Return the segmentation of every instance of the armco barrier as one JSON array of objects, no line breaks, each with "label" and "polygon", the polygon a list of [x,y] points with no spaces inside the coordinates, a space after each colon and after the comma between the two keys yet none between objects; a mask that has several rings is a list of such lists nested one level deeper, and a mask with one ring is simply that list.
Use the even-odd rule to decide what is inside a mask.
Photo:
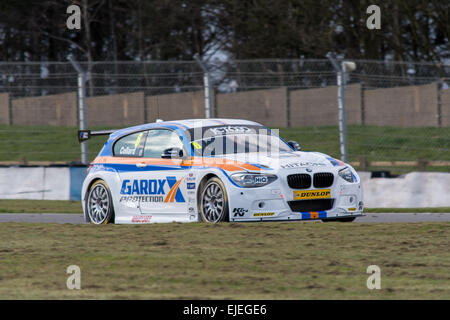
[{"label": "armco barrier", "polygon": [[81,200],[81,186],[86,174],[86,167],[2,167],[0,170],[0,199],[24,199],[47,200]]},{"label": "armco barrier", "polygon": [[450,173],[432,172],[413,172],[394,178],[370,178],[370,172],[361,172],[360,176],[362,183],[365,207],[383,207],[387,208],[414,207],[433,207],[450,206],[450,197],[446,196],[450,193]]},{"label": "armco barrier", "polygon": [[[446,196],[450,191],[450,173],[420,172],[414,172],[394,178],[371,178],[371,172],[359,172],[362,183],[365,206],[370,208],[381,207],[403,208],[414,207],[433,207],[450,206],[450,197]],[[1,167],[0,172],[0,199],[31,199],[54,200],[81,200],[81,186],[86,174],[86,167]]]}]

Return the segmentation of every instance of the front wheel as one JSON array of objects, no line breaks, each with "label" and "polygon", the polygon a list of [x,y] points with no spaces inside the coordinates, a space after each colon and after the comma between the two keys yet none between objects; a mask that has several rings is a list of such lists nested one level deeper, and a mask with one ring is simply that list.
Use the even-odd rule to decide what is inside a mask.
[{"label": "front wheel", "polygon": [[92,184],[90,188],[86,204],[86,208],[89,218],[90,222],[94,224],[106,224],[114,221],[114,212],[112,199],[111,194],[107,185],[103,180],[99,180]]},{"label": "front wheel", "polygon": [[202,221],[212,223],[223,222],[229,220],[229,216],[228,199],[225,187],[221,180],[216,177],[211,177],[206,183],[204,187],[201,191],[200,200],[200,212],[202,219]]}]

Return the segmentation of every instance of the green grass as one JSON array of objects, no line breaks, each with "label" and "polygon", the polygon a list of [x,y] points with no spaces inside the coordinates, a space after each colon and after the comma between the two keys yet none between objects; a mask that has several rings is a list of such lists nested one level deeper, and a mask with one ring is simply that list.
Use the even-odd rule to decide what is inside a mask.
[{"label": "green grass", "polygon": [[[335,224],[292,222],[288,223],[222,224],[211,225],[195,223],[190,224],[110,225],[105,226],[7,223],[0,224],[0,299],[450,299],[450,253],[448,246],[449,223]],[[70,264],[81,267],[81,290],[67,290],[66,285],[67,277],[66,270]],[[381,290],[368,290],[366,286],[368,265],[375,265],[381,267]]]},{"label": "green grass", "polygon": [[[393,175],[401,175],[406,174],[412,172],[422,171],[429,172],[450,172],[450,166],[426,166],[423,171],[419,167],[415,166],[386,166],[382,167],[378,166],[370,166],[365,170],[368,171],[388,171]],[[355,166],[355,170],[359,170],[359,166]]]},{"label": "green grass", "polygon": [[[20,126],[14,125],[12,126],[0,125],[0,161],[22,161],[25,159],[28,161],[56,161],[73,162],[80,161],[80,145],[77,138],[78,129],[71,127],[43,126]],[[106,141],[106,136],[93,137],[88,143],[90,160],[94,159]],[[96,130],[105,129],[104,127],[95,127]]]},{"label": "green grass", "polygon": [[[370,161],[417,161],[418,157],[429,161],[434,160],[450,161],[450,127],[442,128],[424,127],[412,128],[368,126],[349,125],[347,128],[347,133],[349,161],[359,161],[361,156],[365,156]],[[312,151],[319,151],[340,158],[339,143],[339,132],[337,126],[325,126],[321,127],[285,128],[280,130],[281,136],[286,140],[297,140],[301,145],[303,150]]]},{"label": "green grass", "polygon": [[[0,213],[55,213],[82,213],[81,202],[79,201],[51,200],[10,200],[0,199]],[[387,212],[400,213],[423,213],[421,212],[430,213],[450,213],[450,207],[429,207],[425,208],[365,208],[364,213],[383,213]]]},{"label": "green grass", "polygon": [[81,201],[50,200],[24,200],[0,199],[0,214],[3,213],[82,213]]},{"label": "green grass", "polygon": [[[386,161],[397,160],[416,161],[419,157],[428,160],[441,160],[450,161],[450,127],[440,128],[427,127],[411,128],[365,126],[351,125],[347,127],[349,161],[359,161],[361,156],[366,156],[369,161]],[[24,158],[29,161],[76,161],[80,159],[80,147],[77,140],[77,129],[69,127],[37,126],[15,126],[0,125],[0,161],[20,161]],[[281,128],[280,133],[285,140],[297,140],[305,151],[318,151],[340,158],[339,143],[339,134],[337,126],[322,126],[319,127]],[[104,143],[106,137],[94,137],[89,142],[89,151],[90,159],[94,158]],[[434,168],[443,172],[449,168]],[[105,129],[105,127],[94,127],[93,129]]]}]

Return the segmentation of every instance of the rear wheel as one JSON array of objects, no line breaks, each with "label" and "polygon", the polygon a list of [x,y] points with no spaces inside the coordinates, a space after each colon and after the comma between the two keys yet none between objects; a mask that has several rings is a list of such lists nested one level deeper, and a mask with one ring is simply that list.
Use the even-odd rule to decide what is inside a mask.
[{"label": "rear wheel", "polygon": [[109,189],[106,183],[102,180],[99,180],[92,184],[89,192],[86,204],[86,208],[89,218],[90,222],[94,224],[103,224],[112,223],[114,220],[114,212],[111,194]]},{"label": "rear wheel", "polygon": [[329,219],[322,219],[323,222],[352,222],[357,218],[355,217],[345,217],[345,218]]},{"label": "rear wheel", "polygon": [[204,186],[201,191],[200,200],[200,212],[202,219],[202,221],[212,223],[223,222],[229,220],[229,216],[228,199],[225,187],[221,180],[216,177],[213,177],[208,180]]}]

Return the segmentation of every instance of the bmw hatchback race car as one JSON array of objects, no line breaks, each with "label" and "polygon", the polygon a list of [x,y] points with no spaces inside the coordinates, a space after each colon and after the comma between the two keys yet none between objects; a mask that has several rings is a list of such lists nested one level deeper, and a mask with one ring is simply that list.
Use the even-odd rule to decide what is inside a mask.
[{"label": "bmw hatchback race car", "polygon": [[352,221],[362,214],[363,204],[360,180],[355,170],[349,165],[322,153],[300,151],[299,144],[293,141],[286,142],[269,129],[255,122],[235,119],[200,119],[176,121],[160,121],[114,131],[79,131],[79,141],[83,142],[92,136],[109,134],[109,138],[89,168],[82,187],[82,202],[85,220],[94,224],[117,223],[193,222],[200,221],[213,223],[220,222],[309,220],[320,219],[324,221]]}]

